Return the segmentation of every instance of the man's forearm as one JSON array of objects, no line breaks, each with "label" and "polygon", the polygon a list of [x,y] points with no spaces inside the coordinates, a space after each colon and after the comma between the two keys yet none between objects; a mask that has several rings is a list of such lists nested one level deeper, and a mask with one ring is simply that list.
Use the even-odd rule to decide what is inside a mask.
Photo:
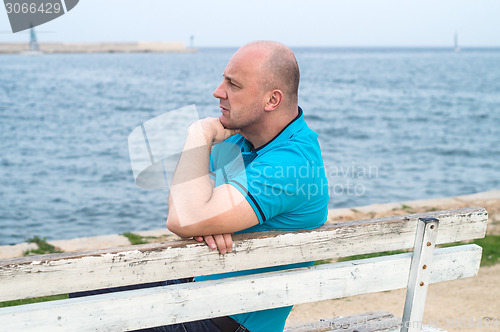
[{"label": "man's forearm", "polygon": [[244,196],[235,188],[227,184],[215,188],[209,176],[210,153],[213,144],[218,144],[239,131],[224,128],[218,118],[206,118],[196,122],[189,128],[187,140],[175,171],[170,189],[169,206],[169,215],[167,221],[167,227],[173,232],[183,237],[231,233],[248,227],[258,222],[254,220],[247,223],[245,218],[239,218],[240,223],[234,221],[234,215],[247,214],[250,205],[242,205],[245,201]]},{"label": "man's forearm", "polygon": [[170,189],[169,206],[170,210],[175,209],[176,218],[181,225],[191,224],[200,221],[202,211],[205,203],[209,201],[213,191],[213,186],[209,176],[209,169],[210,155],[212,144],[212,139],[207,131],[202,128],[201,124],[197,122],[190,127],[183,151],[179,159],[172,181]]}]

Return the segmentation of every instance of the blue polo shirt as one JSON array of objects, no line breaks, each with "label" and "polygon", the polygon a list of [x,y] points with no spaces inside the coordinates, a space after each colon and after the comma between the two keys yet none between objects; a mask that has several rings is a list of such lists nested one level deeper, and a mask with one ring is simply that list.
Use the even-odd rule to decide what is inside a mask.
[{"label": "blue polo shirt", "polygon": [[[329,199],[327,181],[316,132],[309,129],[303,117],[302,109],[300,107],[298,114],[279,134],[266,144],[254,150],[252,144],[241,135],[235,135],[212,148],[210,170],[216,186],[229,183],[239,190],[252,207],[258,218],[259,224],[239,232],[240,233],[275,230],[301,230],[317,228],[326,221],[328,211],[327,207]],[[233,315],[233,318],[252,332],[261,332],[283,331],[286,319],[292,306]],[[217,279],[234,276],[266,272],[313,265],[313,262],[302,263],[206,276],[196,277],[196,281]]]}]

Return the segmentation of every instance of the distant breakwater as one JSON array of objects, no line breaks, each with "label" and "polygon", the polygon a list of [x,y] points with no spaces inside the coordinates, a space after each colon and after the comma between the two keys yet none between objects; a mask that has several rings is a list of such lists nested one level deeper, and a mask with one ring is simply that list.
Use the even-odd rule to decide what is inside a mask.
[{"label": "distant breakwater", "polygon": [[[192,52],[196,52],[196,49],[190,48],[186,48],[184,42],[132,42],[128,43],[39,43],[39,52],[44,53],[142,53],[159,53]],[[30,52],[29,43],[0,43],[0,53],[23,53]]]}]

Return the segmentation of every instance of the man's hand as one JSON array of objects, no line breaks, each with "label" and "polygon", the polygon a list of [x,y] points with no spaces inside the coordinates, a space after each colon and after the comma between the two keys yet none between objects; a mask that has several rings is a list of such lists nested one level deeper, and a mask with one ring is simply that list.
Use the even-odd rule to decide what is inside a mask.
[{"label": "man's hand", "polygon": [[199,242],[204,242],[213,250],[217,248],[221,254],[225,254],[228,252],[232,251],[233,243],[231,234],[227,233],[228,234],[222,234],[203,236],[195,236],[194,239]]},{"label": "man's hand", "polygon": [[218,118],[212,118],[208,117],[200,120],[196,122],[191,125],[190,129],[198,130],[202,130],[206,137],[207,141],[210,145],[217,144],[236,134],[241,131],[237,129],[226,129],[222,124]]}]

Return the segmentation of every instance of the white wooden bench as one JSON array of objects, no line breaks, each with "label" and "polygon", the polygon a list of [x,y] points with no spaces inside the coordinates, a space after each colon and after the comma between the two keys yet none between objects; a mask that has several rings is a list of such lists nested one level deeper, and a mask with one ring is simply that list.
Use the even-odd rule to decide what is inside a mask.
[{"label": "white wooden bench", "polygon": [[488,213],[482,208],[464,209],[327,224],[318,229],[295,232],[270,232],[236,235],[233,252],[223,256],[194,241],[179,241],[123,247],[104,250],[55,254],[0,260],[0,301],[19,299],[151,282],[217,273],[349,256],[384,251],[415,248],[414,252],[359,260],[325,264],[304,268],[211,281],[207,281],[150,288],[10,307],[0,308],[0,331],[123,331],[195,320],[290,305],[408,287],[402,330],[415,331],[420,330],[428,284],[473,276],[478,272],[482,249],[473,243],[434,250],[434,245],[485,237]]}]

